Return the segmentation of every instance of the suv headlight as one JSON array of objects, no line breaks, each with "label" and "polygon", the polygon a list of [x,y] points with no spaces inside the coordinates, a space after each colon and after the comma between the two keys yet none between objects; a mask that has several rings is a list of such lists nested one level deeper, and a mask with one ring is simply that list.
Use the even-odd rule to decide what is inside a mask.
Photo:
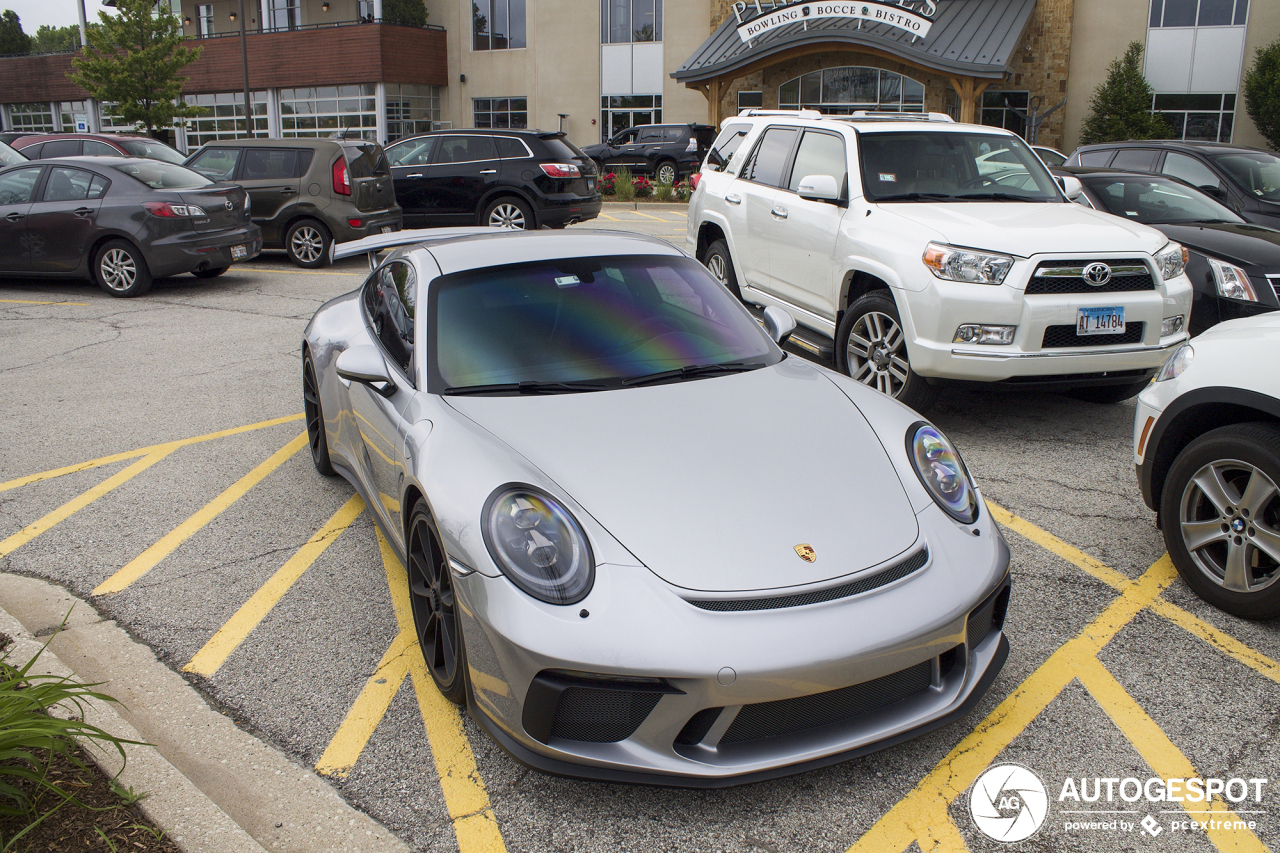
[{"label": "suv headlight", "polygon": [[941,244],[929,243],[921,259],[935,276],[944,280],[998,285],[1002,283],[1013,263],[1013,258],[1009,256],[957,248]]},{"label": "suv headlight", "polygon": [[483,532],[486,545],[496,564],[515,585],[535,598],[551,604],[566,605],[580,601],[590,592],[594,579],[594,560],[587,538],[574,517],[554,498],[529,486],[511,484],[497,489],[486,502]]},{"label": "suv headlight", "polygon": [[1256,293],[1247,274],[1242,269],[1226,262],[1211,258],[1207,258],[1212,272],[1218,292],[1222,297],[1246,301],[1258,301]]},{"label": "suv headlight", "polygon": [[1161,382],[1176,378],[1184,372],[1194,358],[1194,351],[1191,345],[1185,344],[1174,351],[1168,358],[1154,381]]},{"label": "suv headlight", "polygon": [[907,449],[920,480],[937,504],[954,519],[965,524],[972,524],[978,517],[977,497],[967,471],[958,453],[938,429],[925,422],[917,422],[910,427],[906,437]]},{"label": "suv headlight", "polygon": [[1186,264],[1189,258],[1188,250],[1176,242],[1170,242],[1154,255],[1154,260],[1163,280],[1167,281],[1183,273]]}]

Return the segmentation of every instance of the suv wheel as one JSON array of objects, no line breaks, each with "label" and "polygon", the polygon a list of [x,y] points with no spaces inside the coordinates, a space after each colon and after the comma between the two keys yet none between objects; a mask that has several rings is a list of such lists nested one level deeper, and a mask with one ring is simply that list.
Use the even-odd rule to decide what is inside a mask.
[{"label": "suv wheel", "polygon": [[919,411],[928,408],[936,399],[939,389],[914,372],[911,368],[898,310],[892,297],[885,291],[876,291],[860,297],[846,312],[837,331],[836,346],[837,367],[851,377]]},{"label": "suv wheel", "polygon": [[741,301],[742,297],[737,281],[727,244],[724,240],[716,240],[709,245],[700,260],[703,264],[719,282],[727,288],[734,297]]},{"label": "suv wheel", "polygon": [[669,160],[664,160],[658,164],[655,174],[656,182],[660,184],[673,185],[678,177],[678,171],[675,163]]},{"label": "suv wheel", "polygon": [[288,230],[285,240],[286,251],[291,261],[300,267],[309,268],[316,268],[324,265],[328,258],[331,237],[327,229],[320,223],[314,220],[304,219],[293,224]]},{"label": "suv wheel", "polygon": [[482,224],[492,227],[519,230],[527,230],[535,228],[532,212],[526,204],[519,200],[511,197],[502,197],[489,205],[482,217]]}]

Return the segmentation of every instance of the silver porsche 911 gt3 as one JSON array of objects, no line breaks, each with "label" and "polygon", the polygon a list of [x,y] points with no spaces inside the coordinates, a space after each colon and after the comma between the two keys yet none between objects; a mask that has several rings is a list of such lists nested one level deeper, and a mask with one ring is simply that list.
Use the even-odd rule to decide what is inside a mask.
[{"label": "silver porsche 911 gt3", "polygon": [[420,646],[440,692],[461,705],[513,757],[543,771],[583,777],[683,786],[724,786],[826,765],[902,741],[961,717],[979,701],[1009,653],[1002,627],[1009,596],[1009,552],[953,446],[915,412],[851,379],[785,354],[779,347],[795,321],[774,308],[759,323],[701,265],[664,241],[616,232],[514,232],[462,229],[385,235],[337,247],[339,257],[411,241],[381,262],[359,290],[323,305],[306,329],[303,345],[304,397],[313,458],[321,473],[339,473],[355,486],[407,567]]}]

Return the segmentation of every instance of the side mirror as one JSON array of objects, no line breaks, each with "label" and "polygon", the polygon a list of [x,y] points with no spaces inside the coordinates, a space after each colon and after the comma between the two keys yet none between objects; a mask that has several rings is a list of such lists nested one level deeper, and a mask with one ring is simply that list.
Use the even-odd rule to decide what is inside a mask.
[{"label": "side mirror", "polygon": [[1227,195],[1223,188],[1219,186],[1214,186],[1206,185],[1198,187],[1201,191],[1221,201],[1225,201],[1227,199]]},{"label": "side mirror", "polygon": [[338,356],[335,363],[335,371],[339,377],[349,381],[367,385],[384,396],[389,396],[395,392],[396,386],[391,378],[389,370],[382,355],[376,347],[368,345],[352,346]]},{"label": "side mirror", "polygon": [[1059,180],[1065,196],[1071,201],[1076,201],[1083,193],[1083,184],[1079,179],[1073,176],[1060,176]]},{"label": "side mirror", "polygon": [[840,195],[840,190],[834,177],[829,175],[809,175],[802,178],[797,189],[798,195],[802,198],[816,201],[831,202],[839,201]]},{"label": "side mirror", "polygon": [[797,324],[793,316],[784,309],[774,306],[764,308],[763,317],[763,325],[766,333],[781,347],[795,330]]}]

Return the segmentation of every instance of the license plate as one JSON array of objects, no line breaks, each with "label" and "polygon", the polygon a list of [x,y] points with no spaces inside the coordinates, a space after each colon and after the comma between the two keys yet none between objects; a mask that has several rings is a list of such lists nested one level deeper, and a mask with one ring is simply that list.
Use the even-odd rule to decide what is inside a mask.
[{"label": "license plate", "polygon": [[385,234],[387,233],[391,233],[393,230],[392,226],[385,225],[381,227],[381,233]]},{"label": "license plate", "polygon": [[587,183],[589,190],[593,190],[596,186],[596,182],[594,178],[588,178]]},{"label": "license plate", "polygon": [[241,260],[247,258],[247,247],[244,245],[236,245],[231,247],[231,255],[233,260]]},{"label": "license plate", "polygon": [[1102,334],[1120,334],[1125,332],[1124,307],[1094,307],[1078,309],[1077,327],[1076,332],[1078,336]]}]

